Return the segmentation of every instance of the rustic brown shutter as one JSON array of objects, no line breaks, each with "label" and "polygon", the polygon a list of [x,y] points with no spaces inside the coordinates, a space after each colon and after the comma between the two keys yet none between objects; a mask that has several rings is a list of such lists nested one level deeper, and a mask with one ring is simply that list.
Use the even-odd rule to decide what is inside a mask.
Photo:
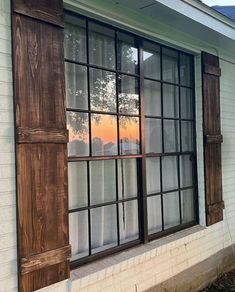
[{"label": "rustic brown shutter", "polygon": [[206,208],[206,213],[207,225],[211,225],[223,220],[223,210],[224,206],[222,192],[222,176],[221,153],[221,144],[223,139],[221,133],[220,106],[220,79],[221,71],[219,65],[219,57],[203,52],[202,55],[202,74],[203,96],[203,122],[204,144],[204,158],[205,180]]},{"label": "rustic brown shutter", "polygon": [[68,205],[67,182],[67,140],[64,79],[63,24],[63,0],[57,0],[49,1],[45,0],[12,0],[12,6],[13,39],[14,89],[16,128],[17,191],[18,219],[18,246],[19,268],[19,291],[29,292],[65,279],[69,277],[69,265],[70,249],[68,235]]}]

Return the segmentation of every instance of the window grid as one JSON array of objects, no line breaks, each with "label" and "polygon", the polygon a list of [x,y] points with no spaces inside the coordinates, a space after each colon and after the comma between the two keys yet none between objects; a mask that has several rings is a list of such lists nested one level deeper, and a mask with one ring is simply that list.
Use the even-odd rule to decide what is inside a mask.
[{"label": "window grid", "polygon": [[[89,238],[89,256],[83,258],[77,259],[72,262],[72,267],[123,249],[149,240],[154,239],[169,233],[192,225],[197,222],[197,191],[196,168],[195,127],[195,110],[193,105],[192,118],[181,118],[181,88],[185,88],[191,91],[193,103],[194,105],[194,77],[192,71],[193,65],[193,61],[191,56],[191,86],[181,85],[180,74],[180,60],[181,52],[170,48],[170,50],[177,52],[178,80],[176,83],[163,80],[163,53],[162,51],[165,46],[157,44],[160,47],[160,79],[157,79],[144,76],[143,67],[143,42],[144,38],[139,37],[125,31],[125,33],[135,38],[135,42],[137,42],[138,58],[138,74],[123,72],[118,69],[118,32],[123,30],[102,24],[103,26],[112,28],[115,33],[115,69],[112,69],[89,63],[89,18],[84,18],[86,22],[86,43],[87,63],[86,63],[65,58],[65,62],[71,64],[84,65],[87,69],[88,110],[67,107],[68,112],[70,111],[88,114],[89,126],[89,156],[68,156],[68,163],[87,161],[87,184],[88,206],[70,209],[69,213],[81,212],[87,210],[88,214]],[[96,254],[92,254],[91,231],[91,210],[101,207],[116,205],[117,231],[117,246],[103,251]],[[92,205],[90,201],[90,163],[93,161],[104,161],[107,160],[114,160],[115,166],[116,200]],[[90,70],[94,68],[107,71],[115,74],[116,86],[116,112],[113,112],[92,110],[90,100]],[[92,156],[91,117],[92,114],[98,114],[115,116],[117,120],[117,155],[102,155]],[[128,243],[120,244],[119,213],[119,203],[138,200],[139,220],[139,238]],[[136,158],[137,170],[138,192],[137,197],[121,199],[119,198],[118,169],[118,161]],[[133,77],[137,78],[138,82],[139,110],[139,114],[120,113],[119,108],[119,77],[121,75]],[[140,154],[121,154],[120,147],[120,126],[119,122],[120,116],[129,117],[134,117],[139,119],[139,144]],[[161,115],[145,115],[144,106],[144,80],[148,80],[160,83],[161,93]],[[145,128],[145,118],[161,120],[162,144],[162,152],[146,153]],[[164,200],[163,195],[178,192],[179,204],[180,224],[165,230],[164,217]],[[148,234],[147,211],[147,198],[160,196],[161,200],[161,215],[162,231],[152,234]],[[152,193],[148,194],[146,182],[146,158],[159,158],[160,162],[160,192]],[[163,85],[175,85],[178,89],[178,117],[165,117],[163,103]],[[162,158],[171,156],[177,158],[177,179],[178,187],[170,190],[164,190],[163,185],[163,167]],[[165,121],[177,121],[179,124],[179,147],[178,151],[170,152],[165,152],[164,133],[164,125]],[[193,190],[195,217],[191,222],[184,224],[182,220],[181,192],[187,190]],[[181,188],[180,167],[180,157],[183,155],[190,155],[192,160],[192,185]],[[193,151],[182,151],[182,121],[193,123]],[[145,41],[155,44],[155,42],[147,40]],[[91,19],[92,23],[97,22]]]}]

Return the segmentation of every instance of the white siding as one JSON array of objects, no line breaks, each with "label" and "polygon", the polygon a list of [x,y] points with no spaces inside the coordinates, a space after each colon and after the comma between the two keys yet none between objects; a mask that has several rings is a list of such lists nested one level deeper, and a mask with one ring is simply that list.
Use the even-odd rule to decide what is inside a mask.
[{"label": "white siding", "polygon": [[11,48],[11,27],[10,4],[10,0],[0,0],[0,264],[0,292],[17,291],[17,266],[16,223],[16,205],[15,182],[14,133],[13,106],[12,87],[12,71]]}]

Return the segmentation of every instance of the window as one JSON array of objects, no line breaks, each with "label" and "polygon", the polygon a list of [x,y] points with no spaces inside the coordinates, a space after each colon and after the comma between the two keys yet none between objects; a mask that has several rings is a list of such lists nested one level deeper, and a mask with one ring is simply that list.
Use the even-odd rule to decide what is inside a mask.
[{"label": "window", "polygon": [[197,219],[196,193],[194,89],[193,79],[193,56],[152,42],[110,26],[106,26],[87,18],[73,15],[66,15],[65,44],[66,93],[67,99],[67,125],[69,132],[68,154],[69,210],[70,242],[72,246],[72,263],[75,265],[163,235],[195,224]]}]

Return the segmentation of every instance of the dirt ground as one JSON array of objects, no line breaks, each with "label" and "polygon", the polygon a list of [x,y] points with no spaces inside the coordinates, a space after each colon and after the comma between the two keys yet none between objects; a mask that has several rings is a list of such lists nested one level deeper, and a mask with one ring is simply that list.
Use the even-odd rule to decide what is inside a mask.
[{"label": "dirt ground", "polygon": [[212,292],[221,291],[226,292],[231,291],[235,291],[235,269],[228,273],[221,275],[217,280],[207,287],[200,291],[201,292]]}]

